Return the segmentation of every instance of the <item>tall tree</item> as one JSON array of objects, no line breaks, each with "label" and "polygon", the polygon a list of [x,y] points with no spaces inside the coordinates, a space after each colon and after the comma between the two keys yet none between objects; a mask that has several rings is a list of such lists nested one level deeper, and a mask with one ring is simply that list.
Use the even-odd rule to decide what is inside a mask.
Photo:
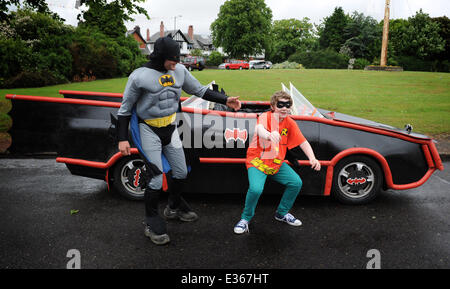
[{"label": "tall tree", "polygon": [[344,30],[345,28],[351,20],[349,16],[344,13],[343,7],[336,7],[332,15],[328,17],[324,18],[323,26],[319,31],[320,36],[319,41],[321,48],[330,48],[338,52],[346,40],[344,36]]},{"label": "tall tree", "polygon": [[246,57],[262,53],[267,47],[272,18],[272,12],[270,8],[266,6],[264,0],[228,0],[221,7],[217,19],[211,25],[213,44],[217,47],[223,47],[225,53],[234,58]]},{"label": "tall tree", "polygon": [[307,51],[313,48],[317,40],[314,33],[313,26],[306,17],[301,20],[295,19],[286,19],[274,21],[272,28],[271,39],[272,44],[270,48],[269,59],[274,62],[278,63],[287,60],[289,56],[299,50],[302,51]]},{"label": "tall tree", "polygon": [[440,29],[439,33],[441,37],[445,42],[445,46],[444,50],[440,52],[437,56],[440,60],[448,60],[448,55],[450,55],[450,20],[448,17],[444,16],[442,17],[432,18],[433,21],[437,23],[440,27]]},{"label": "tall tree", "polygon": [[85,4],[90,8],[78,16],[79,24],[86,27],[94,27],[106,35],[112,38],[116,38],[125,35],[126,29],[124,21],[134,20],[130,15],[137,14],[143,14],[149,19],[147,11],[135,3],[144,2],[146,0],[116,0],[112,1],[102,0],[81,0],[81,5]]},{"label": "tall tree", "polygon": [[351,17],[351,21],[347,25],[344,30],[344,36],[347,40],[345,41],[345,45],[351,50],[354,57],[357,58],[363,58],[367,59],[371,61],[376,56],[379,54],[379,48],[377,45],[381,36],[381,31],[377,21],[373,18],[369,16],[364,16],[364,13],[359,13],[355,11]]},{"label": "tall tree", "polygon": [[414,56],[423,59],[430,59],[432,56],[445,50],[445,41],[439,34],[441,29],[438,23],[434,21],[425,13],[420,9],[413,17],[409,17],[405,26],[401,28],[401,33],[398,33],[397,39],[395,39],[395,49],[398,54],[403,55]]}]

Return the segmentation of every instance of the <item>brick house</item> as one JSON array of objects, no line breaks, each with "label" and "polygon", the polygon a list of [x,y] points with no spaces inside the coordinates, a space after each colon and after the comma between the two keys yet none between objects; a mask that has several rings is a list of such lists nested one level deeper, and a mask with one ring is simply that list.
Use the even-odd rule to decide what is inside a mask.
[{"label": "brick house", "polygon": [[138,42],[139,48],[144,55],[150,55],[150,51],[148,49],[146,40],[143,38],[140,32],[140,28],[139,26],[135,26],[134,29],[127,31],[126,36],[131,35],[132,35],[134,39]]}]

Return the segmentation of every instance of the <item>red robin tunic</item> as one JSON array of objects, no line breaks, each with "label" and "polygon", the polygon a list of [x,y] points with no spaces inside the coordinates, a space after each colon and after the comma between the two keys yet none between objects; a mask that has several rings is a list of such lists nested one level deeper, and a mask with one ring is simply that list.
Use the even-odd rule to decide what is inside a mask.
[{"label": "red robin tunic", "polygon": [[257,125],[262,124],[267,131],[272,132],[278,129],[281,139],[278,144],[273,143],[260,137],[255,133],[248,149],[247,152],[246,164],[247,168],[254,167],[268,175],[276,174],[284,161],[287,149],[291,149],[301,144],[306,140],[294,120],[288,116],[280,123],[272,112],[265,112],[257,119]]}]

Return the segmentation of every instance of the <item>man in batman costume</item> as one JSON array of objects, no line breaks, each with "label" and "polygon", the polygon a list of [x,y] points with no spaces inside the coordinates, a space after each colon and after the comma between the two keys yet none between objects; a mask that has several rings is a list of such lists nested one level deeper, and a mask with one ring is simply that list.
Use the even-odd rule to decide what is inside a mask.
[{"label": "man in batman costume", "polygon": [[119,150],[124,155],[130,155],[130,144],[128,140],[128,126],[132,132],[132,140],[138,149],[146,164],[147,174],[150,178],[144,192],[145,210],[145,234],[156,244],[160,245],[168,243],[170,239],[167,233],[166,223],[158,213],[158,204],[163,182],[163,164],[167,163],[171,166],[173,183],[168,199],[168,204],[164,211],[164,216],[169,219],[177,218],[183,221],[195,221],[198,217],[181,196],[187,175],[187,167],[184,153],[175,122],[176,113],[179,109],[179,103],[182,90],[189,94],[198,96],[210,101],[225,104],[236,111],[242,107],[238,97],[229,97],[200,84],[183,65],[179,64],[180,56],[180,48],[178,43],[169,37],[162,37],[155,42],[154,49],[150,56],[150,61],[131,73],[126,85],[121,106],[118,112],[118,123],[117,127],[119,142]]}]

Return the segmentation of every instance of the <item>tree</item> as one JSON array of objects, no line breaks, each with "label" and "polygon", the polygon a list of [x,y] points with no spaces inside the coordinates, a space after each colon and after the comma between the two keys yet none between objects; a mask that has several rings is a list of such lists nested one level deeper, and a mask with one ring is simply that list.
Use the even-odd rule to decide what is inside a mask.
[{"label": "tree", "polygon": [[398,53],[403,55],[414,56],[421,59],[430,59],[435,54],[445,50],[445,42],[439,34],[440,30],[439,24],[435,22],[425,13],[423,13],[421,9],[413,17],[409,17],[406,26],[402,28],[402,32],[397,40],[395,49]]},{"label": "tree", "polygon": [[440,52],[436,57],[440,60],[446,60],[450,54],[450,20],[448,17],[444,16],[442,17],[432,18],[432,20],[440,26],[439,34],[444,41],[445,41],[445,46],[444,50]]},{"label": "tree", "polygon": [[269,58],[272,62],[279,63],[287,60],[289,56],[299,50],[306,51],[313,48],[316,42],[316,38],[313,29],[313,24],[309,23],[309,18],[304,17],[302,20],[294,19],[286,19],[274,21],[271,33],[271,40],[272,44],[267,54],[269,54]]},{"label": "tree", "polygon": [[344,44],[346,46],[351,50],[353,57],[358,58],[364,58],[369,60],[373,60],[379,52],[379,48],[377,44],[379,44],[379,40],[382,36],[382,32],[376,20],[370,16],[366,16],[362,13],[355,12],[354,11],[351,17],[351,20],[344,29],[344,38],[347,39]]},{"label": "tree", "polygon": [[149,17],[146,10],[134,3],[143,2],[146,0],[115,0],[111,2],[106,0],[81,0],[81,5],[85,4],[90,8],[78,16],[79,24],[80,26],[89,27],[94,27],[96,28],[109,37],[114,38],[124,36],[126,32],[126,28],[124,22],[125,21],[133,20],[130,15],[137,14],[144,14],[149,20]]},{"label": "tree", "polygon": [[56,20],[62,20],[57,14],[50,11],[46,2],[41,0],[3,0],[1,1],[0,2],[0,23],[6,21],[4,22],[8,22],[11,18],[11,14],[8,14],[8,6],[13,6],[20,7],[21,2],[28,8],[31,10],[41,13],[49,15]]},{"label": "tree", "polygon": [[342,7],[336,7],[332,15],[328,17],[324,18],[324,24],[320,27],[319,32],[320,37],[319,42],[321,48],[330,48],[338,52],[343,44],[345,43],[346,39],[344,35],[344,30],[345,28],[351,20],[349,16],[344,14]]},{"label": "tree", "polygon": [[221,7],[217,19],[211,25],[213,44],[217,47],[223,47],[225,53],[234,58],[240,58],[260,54],[267,48],[269,33],[271,27],[272,15],[271,9],[266,6],[264,0],[228,0]]}]

